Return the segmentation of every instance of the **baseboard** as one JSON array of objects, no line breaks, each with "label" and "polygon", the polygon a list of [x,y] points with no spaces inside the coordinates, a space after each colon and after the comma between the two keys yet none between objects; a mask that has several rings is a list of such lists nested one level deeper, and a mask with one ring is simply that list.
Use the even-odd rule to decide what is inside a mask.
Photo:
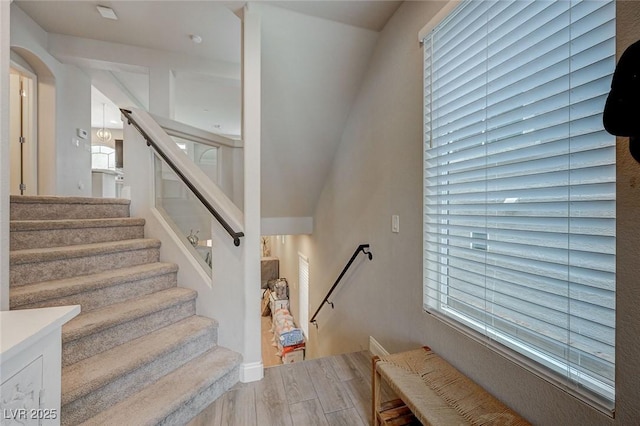
[{"label": "baseboard", "polygon": [[263,363],[261,362],[245,363],[240,364],[240,382],[247,383],[261,380],[264,376],[264,370]]},{"label": "baseboard", "polygon": [[389,355],[389,353],[373,336],[369,336],[369,350],[373,355],[380,356],[384,356]]}]

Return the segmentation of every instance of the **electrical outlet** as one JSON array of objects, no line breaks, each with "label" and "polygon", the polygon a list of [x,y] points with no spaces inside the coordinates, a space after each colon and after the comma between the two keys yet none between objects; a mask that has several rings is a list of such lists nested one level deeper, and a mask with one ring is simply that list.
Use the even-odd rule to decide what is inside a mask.
[{"label": "electrical outlet", "polygon": [[399,233],[399,215],[392,215],[392,222],[391,229],[393,233]]}]

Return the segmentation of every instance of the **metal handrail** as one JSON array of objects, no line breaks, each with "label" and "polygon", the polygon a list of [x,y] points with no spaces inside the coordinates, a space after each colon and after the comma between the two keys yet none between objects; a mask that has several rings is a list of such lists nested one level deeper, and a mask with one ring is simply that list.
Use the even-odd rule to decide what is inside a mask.
[{"label": "metal handrail", "polygon": [[326,302],[334,309],[334,304],[328,300],[331,295],[359,253],[361,252],[367,255],[370,261],[374,257],[369,250],[370,244],[360,244],[357,248],[348,262],[329,291],[320,305],[312,317],[310,323],[314,324],[317,328],[317,322],[316,317]]},{"label": "metal handrail", "polygon": [[244,237],[244,232],[235,232],[226,221],[206,199],[201,193],[185,176],[153,140],[138,124],[132,116],[132,112],[121,108],[120,111],[127,119],[128,124],[133,126],[145,138],[147,145],[152,147],[156,152],[169,166],[173,171],[191,191],[230,235],[233,239],[235,247],[240,245],[240,237]]}]

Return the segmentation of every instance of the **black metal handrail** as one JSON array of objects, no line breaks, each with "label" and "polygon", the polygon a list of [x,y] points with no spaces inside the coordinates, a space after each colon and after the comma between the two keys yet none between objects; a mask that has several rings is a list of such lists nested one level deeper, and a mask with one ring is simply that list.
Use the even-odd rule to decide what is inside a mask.
[{"label": "black metal handrail", "polygon": [[367,255],[370,261],[374,257],[369,250],[370,244],[360,244],[357,248],[348,262],[329,291],[320,305],[312,317],[310,323],[314,324],[317,328],[317,322],[316,317],[326,302],[331,306],[333,310],[334,304],[328,300],[331,295],[345,274],[352,264],[359,253],[361,252]]},{"label": "black metal handrail", "polygon": [[235,232],[226,221],[206,199],[201,193],[185,176],[146,132],[142,129],[131,115],[131,111],[121,108],[120,111],[127,119],[128,124],[133,126],[145,138],[147,145],[152,147],[156,152],[169,166],[173,171],[201,202],[211,214],[233,238],[235,247],[240,245],[240,237],[244,237],[244,232]]}]

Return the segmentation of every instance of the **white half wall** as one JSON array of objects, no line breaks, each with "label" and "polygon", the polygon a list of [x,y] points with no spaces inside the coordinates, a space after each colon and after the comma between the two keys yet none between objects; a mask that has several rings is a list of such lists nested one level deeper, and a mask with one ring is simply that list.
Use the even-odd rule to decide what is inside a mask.
[{"label": "white half wall", "polygon": [[124,156],[135,161],[124,161],[124,185],[129,188],[131,199],[131,216],[145,217],[145,237],[160,239],[161,243],[161,260],[178,264],[178,286],[197,290],[196,308],[197,314],[218,320],[219,325],[218,334],[218,344],[242,353],[245,345],[244,334],[239,329],[243,321],[242,308],[244,301],[244,281],[243,268],[244,254],[241,247],[235,247],[226,231],[216,223],[212,222],[211,229],[213,242],[212,253],[212,263],[213,277],[209,277],[202,269],[155,207],[153,181],[153,153],[139,133],[131,126],[125,125],[124,130]]}]

